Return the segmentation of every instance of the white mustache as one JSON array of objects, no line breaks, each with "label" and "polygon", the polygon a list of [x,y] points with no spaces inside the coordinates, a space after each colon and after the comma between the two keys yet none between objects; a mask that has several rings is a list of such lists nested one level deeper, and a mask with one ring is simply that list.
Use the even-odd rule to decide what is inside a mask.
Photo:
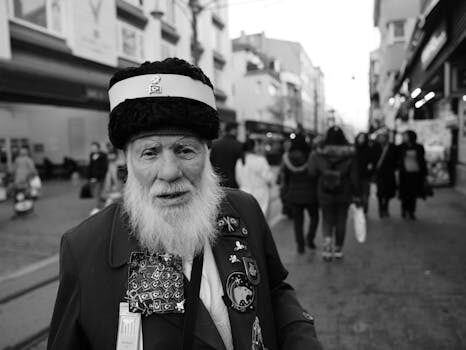
[{"label": "white mustache", "polygon": [[151,197],[171,194],[175,193],[192,191],[193,190],[193,186],[187,181],[181,181],[175,183],[155,182],[151,188],[149,194]]}]

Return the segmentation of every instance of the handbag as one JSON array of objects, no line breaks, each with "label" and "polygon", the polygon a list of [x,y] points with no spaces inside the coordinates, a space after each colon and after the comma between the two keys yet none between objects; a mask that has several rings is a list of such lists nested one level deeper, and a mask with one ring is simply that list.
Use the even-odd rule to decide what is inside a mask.
[{"label": "handbag", "polygon": [[362,207],[359,207],[354,204],[353,203],[350,207],[352,222],[353,228],[355,235],[356,240],[360,243],[364,243],[366,239],[367,233],[366,220],[364,212]]},{"label": "handbag", "polygon": [[93,197],[91,189],[91,185],[88,181],[88,183],[86,183],[81,187],[80,194],[80,198],[83,199],[88,199],[93,198]]}]

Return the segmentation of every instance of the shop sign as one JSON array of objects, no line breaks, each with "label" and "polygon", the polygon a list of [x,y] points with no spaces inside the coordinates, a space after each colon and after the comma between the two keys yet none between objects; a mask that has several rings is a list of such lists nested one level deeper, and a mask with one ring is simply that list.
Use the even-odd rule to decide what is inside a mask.
[{"label": "shop sign", "polygon": [[117,66],[117,32],[116,9],[115,0],[84,0],[80,1],[70,1],[71,11],[71,40],[70,44],[74,55],[97,62],[112,66]]},{"label": "shop sign", "polygon": [[425,69],[432,61],[440,51],[443,47],[447,41],[447,35],[446,26],[444,22],[439,29],[437,29],[432,35],[424,47],[421,54],[421,59],[422,67]]}]

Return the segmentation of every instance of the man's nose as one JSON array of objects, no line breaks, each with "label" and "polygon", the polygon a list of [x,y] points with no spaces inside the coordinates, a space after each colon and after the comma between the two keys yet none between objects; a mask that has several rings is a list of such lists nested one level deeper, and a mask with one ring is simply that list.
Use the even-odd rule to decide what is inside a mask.
[{"label": "man's nose", "polygon": [[158,172],[158,178],[165,181],[170,182],[174,181],[180,178],[182,174],[180,166],[179,161],[173,152],[167,150],[162,153],[161,160],[160,168]]}]

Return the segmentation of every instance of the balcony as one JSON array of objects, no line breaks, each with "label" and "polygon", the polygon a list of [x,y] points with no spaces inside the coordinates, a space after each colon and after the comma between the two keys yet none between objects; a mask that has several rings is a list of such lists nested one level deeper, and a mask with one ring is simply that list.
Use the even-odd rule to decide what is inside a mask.
[{"label": "balcony", "polygon": [[122,0],[116,0],[117,10],[117,15],[120,19],[124,19],[130,23],[142,29],[146,26],[148,20],[144,13],[142,9],[127,2]]}]

